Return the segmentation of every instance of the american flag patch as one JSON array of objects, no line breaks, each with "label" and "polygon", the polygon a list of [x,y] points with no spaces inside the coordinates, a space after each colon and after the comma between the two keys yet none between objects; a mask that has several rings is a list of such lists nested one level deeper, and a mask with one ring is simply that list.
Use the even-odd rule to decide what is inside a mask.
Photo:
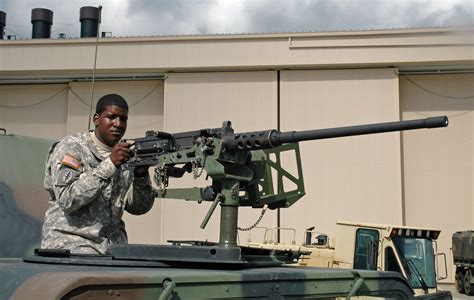
[{"label": "american flag patch", "polygon": [[81,165],[80,161],[78,160],[74,157],[68,154],[66,154],[63,159],[62,158],[61,164],[68,166],[74,169],[79,170],[79,169]]}]

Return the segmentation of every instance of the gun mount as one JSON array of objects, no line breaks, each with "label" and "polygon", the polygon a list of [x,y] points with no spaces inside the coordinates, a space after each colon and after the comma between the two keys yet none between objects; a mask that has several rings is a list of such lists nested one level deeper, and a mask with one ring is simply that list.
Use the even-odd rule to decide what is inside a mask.
[{"label": "gun mount", "polygon": [[[427,128],[446,127],[449,119],[444,116],[423,119],[314,130],[285,132],[270,130],[241,133],[235,133],[229,121],[224,121],[222,128],[204,129],[173,134],[148,130],[145,137],[135,139],[134,155],[124,167],[131,168],[141,165],[156,166],[154,178],[160,188],[157,197],[213,202],[201,225],[203,229],[219,203],[221,207],[220,234],[218,248],[227,250],[231,256],[224,256],[226,260],[236,257],[240,258],[241,252],[236,242],[238,227],[238,206],[249,206],[256,208],[271,209],[289,207],[305,194],[298,142],[331,138]],[[192,172],[195,178],[199,177],[204,170],[212,180],[212,186],[203,188],[167,189],[169,177],[180,177],[187,172]],[[291,151],[296,157],[297,171],[295,176],[281,167],[281,153]],[[284,180],[292,182],[293,190],[285,189]],[[273,184],[272,172],[277,174],[276,191]]]}]

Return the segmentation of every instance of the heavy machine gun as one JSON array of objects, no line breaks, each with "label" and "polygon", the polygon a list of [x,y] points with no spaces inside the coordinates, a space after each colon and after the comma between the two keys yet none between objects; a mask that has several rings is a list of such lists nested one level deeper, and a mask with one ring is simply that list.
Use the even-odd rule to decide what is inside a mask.
[{"label": "heavy machine gun", "polygon": [[[204,201],[212,201],[211,209],[204,221],[204,225],[217,205],[221,205],[221,223],[219,243],[192,241],[176,242],[172,245],[142,245],[124,244],[114,245],[103,255],[72,254],[68,249],[35,249],[35,255],[25,257],[20,260],[0,259],[0,299],[28,299],[34,297],[44,299],[103,299],[117,296],[123,299],[235,299],[248,298],[295,299],[373,296],[395,299],[418,299],[409,284],[399,273],[364,270],[327,269],[304,267],[287,267],[279,265],[286,262],[293,262],[301,255],[301,251],[265,249],[238,246],[236,242],[238,206],[267,207],[271,208],[288,207],[304,195],[304,189],[297,141],[422,128],[447,127],[448,119],[443,117],[421,120],[376,124],[342,128],[283,133],[274,130],[237,134],[233,132],[230,122],[224,122],[224,127],[176,134],[149,132],[146,137],[135,140],[135,155],[125,167],[132,168],[139,165],[156,165],[155,180],[159,183],[158,197]],[[204,188],[167,189],[168,177],[179,177],[190,171],[197,178],[204,170],[212,180],[212,186]],[[297,172],[282,168],[281,161],[287,159],[284,152],[289,152],[297,158]],[[451,294],[435,293],[421,298],[452,299]],[[285,180],[295,184],[295,188],[285,186]]]},{"label": "heavy machine gun", "polygon": [[[229,252],[221,258],[225,260],[237,259],[241,263],[241,250],[237,245],[238,221],[238,206],[250,206],[254,208],[267,207],[271,209],[289,207],[305,194],[298,142],[303,141],[426,128],[447,127],[449,118],[443,116],[423,119],[303,131],[282,132],[275,130],[270,130],[240,133],[234,133],[231,122],[226,120],[221,128],[206,129],[172,134],[163,132],[148,131],[145,137],[135,139],[133,156],[124,167],[129,168],[142,165],[156,166],[154,178],[159,187],[158,197],[213,202],[200,227],[205,227],[217,205],[221,206],[220,232],[219,243],[212,246],[213,251]],[[195,178],[199,177],[204,170],[212,180],[212,186],[202,188],[167,189],[169,177],[181,177],[187,172],[192,172]],[[292,173],[281,166],[282,153],[292,151],[296,158],[297,171]],[[292,182],[293,189],[285,188],[284,181]],[[207,246],[199,242],[193,242],[202,246]],[[276,175],[275,184],[272,172]]]}]

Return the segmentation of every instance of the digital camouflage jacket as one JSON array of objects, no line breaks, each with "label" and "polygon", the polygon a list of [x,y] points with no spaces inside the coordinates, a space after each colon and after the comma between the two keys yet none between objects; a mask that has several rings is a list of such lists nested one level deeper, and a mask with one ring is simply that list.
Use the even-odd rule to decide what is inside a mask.
[{"label": "digital camouflage jacket", "polygon": [[155,192],[151,185],[149,176],[142,178],[134,177],[133,170],[123,170],[114,166],[110,158],[105,158],[100,155],[89,133],[80,133],[65,137],[51,146],[46,162],[44,186],[51,196],[46,214],[42,232],[42,248],[55,249],[70,249],[72,253],[104,253],[110,245],[117,243],[127,243],[127,236],[122,218],[124,210],[135,215],[143,214],[149,211],[154,204]]}]

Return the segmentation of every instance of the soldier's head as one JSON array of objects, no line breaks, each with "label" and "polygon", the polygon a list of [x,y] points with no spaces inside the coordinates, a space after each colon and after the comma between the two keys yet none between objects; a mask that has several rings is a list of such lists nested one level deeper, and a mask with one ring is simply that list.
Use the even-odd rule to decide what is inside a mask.
[{"label": "soldier's head", "polygon": [[96,107],[96,112],[94,115],[93,120],[95,127],[95,134],[100,141],[108,146],[112,147],[119,142],[125,133],[127,127],[128,113],[128,105],[124,98],[116,94],[107,94],[100,98]]}]

